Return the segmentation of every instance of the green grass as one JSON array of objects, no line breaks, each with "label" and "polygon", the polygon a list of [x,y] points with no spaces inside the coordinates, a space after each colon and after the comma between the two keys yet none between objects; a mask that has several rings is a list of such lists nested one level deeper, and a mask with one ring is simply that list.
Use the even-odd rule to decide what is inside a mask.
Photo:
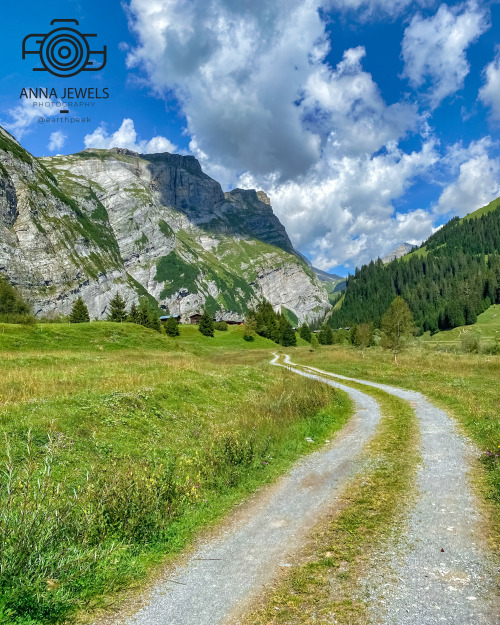
[{"label": "green grass", "polygon": [[204,337],[200,334],[196,325],[179,325],[180,337],[171,338],[135,324],[125,323],[93,322],[81,324],[65,324],[55,323],[26,326],[0,323],[0,351],[55,350],[111,351],[142,348],[154,350],[191,351],[197,353],[210,352],[213,348],[250,350],[277,347],[275,343],[257,335],[252,343],[243,340],[243,326],[229,326],[228,332],[216,332],[214,338]]},{"label": "green grass", "polygon": [[414,413],[408,403],[379,390],[353,384],[351,385],[377,398],[383,415],[375,435],[364,452],[367,466],[362,475],[350,482],[339,499],[339,509],[316,528],[310,542],[299,556],[301,563],[292,570],[267,597],[263,605],[246,619],[245,625],[268,625],[334,623],[341,625],[363,625],[369,622],[368,610],[358,583],[374,552],[382,549],[397,527],[397,521],[410,501],[418,458],[418,427]]},{"label": "green grass", "polygon": [[487,205],[465,216],[461,221],[480,217],[483,215],[493,211],[500,207],[500,198],[497,198]]},{"label": "green grass", "polygon": [[478,472],[483,497],[491,504],[491,519],[495,530],[500,531],[500,463],[494,454],[500,455],[500,388],[498,382],[500,378],[500,356],[455,354],[414,348],[398,357],[398,366],[394,365],[392,356],[378,348],[367,349],[363,359],[357,350],[324,346],[317,354],[298,349],[293,359],[304,364],[314,364],[326,370],[351,377],[385,383],[422,392],[456,419],[463,430],[478,447],[477,459],[481,462],[484,470]]},{"label": "green grass", "polygon": [[484,347],[493,345],[496,340],[500,339],[500,305],[496,304],[491,306],[483,313],[478,316],[477,322],[473,325],[458,327],[448,331],[442,331],[431,336],[428,332],[419,340],[427,345],[456,347],[459,346],[464,335],[473,331],[478,334]]},{"label": "green grass", "polygon": [[0,428],[6,440],[0,453],[0,547],[0,624],[31,625],[62,622],[84,609],[88,611],[115,599],[116,593],[133,582],[145,579],[152,567],[179,553],[201,527],[208,525],[260,485],[273,479],[312,447],[305,438],[323,439],[342,427],[352,408],[345,395],[315,381],[292,379],[288,372],[269,365],[269,341],[258,339],[249,345],[241,339],[242,328],[232,327],[211,339],[201,336],[196,327],[181,326],[181,339],[171,339],[135,325],[102,323],[72,325],[49,324],[31,328],[0,326]]}]

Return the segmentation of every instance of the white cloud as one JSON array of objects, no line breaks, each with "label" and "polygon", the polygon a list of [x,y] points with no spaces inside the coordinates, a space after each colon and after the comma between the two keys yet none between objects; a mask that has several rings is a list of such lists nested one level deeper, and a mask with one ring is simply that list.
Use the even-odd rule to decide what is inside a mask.
[{"label": "white cloud", "polygon": [[484,71],[485,83],[479,92],[479,98],[486,106],[491,107],[492,117],[498,121],[500,121],[500,49],[499,49],[494,60],[489,64],[486,67]]},{"label": "white cloud", "polygon": [[141,153],[175,152],[177,147],[163,136],[156,136],[149,140],[138,140],[133,120],[125,118],[120,127],[115,133],[109,134],[103,124],[92,133],[85,136],[84,141],[86,148],[109,149],[113,147],[117,147],[126,148]]},{"label": "white cloud", "polygon": [[456,172],[457,177],[442,192],[434,209],[437,214],[452,215],[461,217],[487,204],[500,195],[500,159],[490,157],[489,152],[493,146],[491,139],[488,137],[476,142],[472,142],[468,148],[464,148],[460,143],[451,147],[446,157],[443,161],[450,164],[451,170]]},{"label": "white cloud", "polygon": [[414,88],[426,88],[431,107],[436,108],[442,100],[461,89],[470,68],[466,56],[466,50],[490,26],[485,9],[480,7],[474,1],[466,4],[452,7],[442,4],[432,17],[426,18],[417,13],[405,31],[402,47],[402,54],[405,64],[403,76],[407,77]]},{"label": "white cloud", "polygon": [[416,5],[422,7],[432,5],[435,0],[330,0],[327,4],[341,11],[355,13],[360,20],[365,21],[397,16],[404,12],[410,5]]},{"label": "white cloud", "polygon": [[60,111],[51,100],[43,99],[39,100],[25,99],[14,107],[8,110],[7,115],[11,118],[0,123],[4,127],[19,140],[26,134],[31,131],[31,126],[41,117],[47,117],[57,115]]},{"label": "white cloud", "polygon": [[51,132],[48,148],[50,151],[54,151],[59,150],[63,147],[67,139],[67,135],[66,135],[61,131],[57,131],[52,133]]},{"label": "white cloud", "polygon": [[339,160],[333,149],[306,177],[282,184],[271,181],[257,180],[246,175],[241,182],[246,186],[264,187],[271,197],[273,208],[286,227],[295,245],[312,256],[313,264],[323,269],[329,269],[344,263],[360,264],[385,253],[403,241],[410,240],[421,240],[432,233],[433,216],[421,209],[404,214],[395,212],[392,203],[406,191],[418,176],[426,172],[439,159],[432,142],[423,145],[422,151],[407,154],[396,148],[374,157],[367,155],[347,156]]},{"label": "white cloud", "polygon": [[[316,266],[326,269],[345,263],[358,264],[381,255],[405,240],[419,241],[432,233],[434,214],[418,209],[398,213],[393,206],[420,176],[424,176],[439,159],[429,126],[412,101],[386,102],[371,74],[362,68],[366,51],[361,45],[344,51],[342,60],[334,68],[327,63],[330,42],[318,9],[325,6],[357,10],[361,19],[384,9],[393,15],[410,5],[406,0],[386,1],[256,0],[252,1],[212,0],[194,4],[189,0],[130,0],[130,23],[139,43],[128,54],[128,65],[144,70],[151,87],[166,98],[176,95],[186,118],[191,150],[200,160],[205,171],[228,187],[237,186],[262,188],[270,194],[273,206],[298,249],[311,255]],[[424,145],[408,153],[399,148],[401,138],[419,131]],[[454,20],[473,10],[465,8]]]}]

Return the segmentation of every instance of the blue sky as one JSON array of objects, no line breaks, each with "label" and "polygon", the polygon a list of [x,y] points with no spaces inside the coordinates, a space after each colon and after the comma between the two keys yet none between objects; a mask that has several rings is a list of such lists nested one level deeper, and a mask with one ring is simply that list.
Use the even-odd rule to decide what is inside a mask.
[{"label": "blue sky", "polygon": [[[500,4],[479,2],[441,3],[430,0],[268,0],[100,0],[52,0],[49,4],[26,1],[4,7],[0,46],[3,62],[0,77],[0,122],[36,156],[75,152],[87,147],[127,147],[141,152],[176,151],[197,155],[206,171],[228,189],[236,186],[264,188],[297,248],[321,268],[341,273],[388,251],[403,241],[419,242],[452,216],[466,214],[500,195],[500,39]],[[28,33],[47,33],[54,18],[77,18],[81,32],[97,33],[96,44],[108,46],[108,64],[101,72],[83,72],[70,79],[31,70],[41,64],[35,55],[21,60],[21,42]],[[92,87],[109,89],[110,97],[84,110],[85,123],[40,122],[32,102],[18,99],[22,87]],[[78,117],[80,109],[72,108],[68,117],[57,114],[58,108],[47,118]]]}]

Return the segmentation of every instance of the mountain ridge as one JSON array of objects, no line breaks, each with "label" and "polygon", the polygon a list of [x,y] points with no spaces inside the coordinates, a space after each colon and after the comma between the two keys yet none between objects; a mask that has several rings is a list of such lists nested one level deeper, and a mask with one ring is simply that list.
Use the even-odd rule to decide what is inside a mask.
[{"label": "mountain ridge", "polygon": [[93,318],[105,318],[109,301],[118,289],[129,304],[144,296],[155,306],[184,317],[205,307],[218,318],[239,318],[262,297],[299,320],[315,321],[322,318],[329,307],[327,295],[314,274],[295,251],[285,229],[272,210],[269,199],[262,191],[237,189],[224,193],[219,183],[208,176],[194,157],[167,153],[144,155],[121,148],[106,150],[88,149],[72,155],[36,158],[26,152],[14,138],[0,128],[0,269],[30,301],[37,316],[68,312],[74,300],[80,295],[87,301]]}]

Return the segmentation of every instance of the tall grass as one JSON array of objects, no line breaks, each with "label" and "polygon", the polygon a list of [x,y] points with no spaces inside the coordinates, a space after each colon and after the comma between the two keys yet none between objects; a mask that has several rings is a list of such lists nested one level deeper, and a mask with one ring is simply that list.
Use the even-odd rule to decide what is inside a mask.
[{"label": "tall grass", "polygon": [[[207,362],[184,360],[178,370],[165,367],[163,383],[122,392],[83,392],[58,398],[17,402],[4,406],[1,416],[6,438],[0,478],[0,623],[27,625],[62,622],[77,610],[94,606],[99,598],[144,575],[151,564],[179,551],[198,528],[216,518],[233,503],[286,468],[310,446],[305,437],[320,440],[342,426],[349,413],[349,403],[343,395],[326,386],[309,380],[289,378],[287,372],[268,367],[262,370],[240,365],[232,368],[222,366],[212,372]],[[37,370],[36,362],[25,370]]]}]

